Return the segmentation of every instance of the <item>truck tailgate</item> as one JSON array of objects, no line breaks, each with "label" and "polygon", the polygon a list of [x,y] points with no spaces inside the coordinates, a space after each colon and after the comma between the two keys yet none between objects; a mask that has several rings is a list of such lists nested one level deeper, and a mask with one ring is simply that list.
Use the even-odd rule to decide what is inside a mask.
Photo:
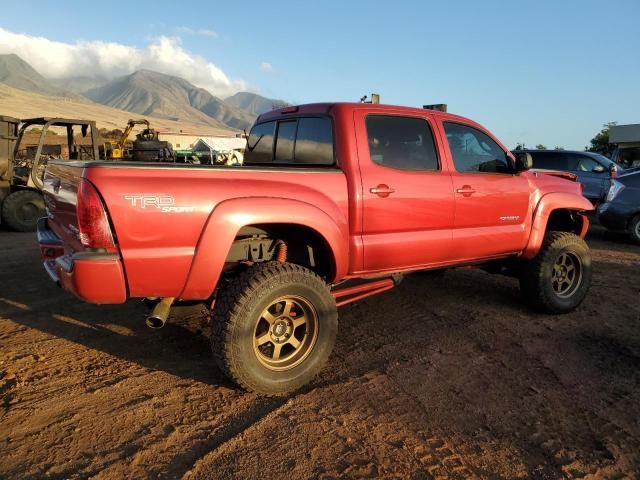
[{"label": "truck tailgate", "polygon": [[83,246],[80,241],[76,213],[78,186],[83,173],[83,168],[68,161],[69,164],[53,163],[47,166],[44,182],[43,194],[48,216],[47,222],[50,229],[61,239],[67,254],[83,250]]}]

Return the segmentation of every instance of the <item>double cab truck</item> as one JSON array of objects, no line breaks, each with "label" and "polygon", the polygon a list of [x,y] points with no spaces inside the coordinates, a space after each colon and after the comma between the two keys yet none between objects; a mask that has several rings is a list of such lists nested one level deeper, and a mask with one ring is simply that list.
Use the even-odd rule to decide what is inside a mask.
[{"label": "double cab truck", "polygon": [[573,311],[587,295],[591,276],[591,257],[584,239],[589,223],[584,213],[593,209],[573,175],[531,170],[530,155],[515,156],[485,128],[471,120],[444,112],[376,104],[326,103],[286,107],[260,115],[250,132],[243,167],[125,162],[49,162],[44,181],[44,194],[48,215],[39,222],[38,233],[45,268],[54,281],[86,302],[115,305],[137,297],[152,303],[153,309],[146,322],[153,327],[163,326],[174,303],[200,301],[210,308],[211,344],[216,363],[238,386],[267,395],[284,395],[308,383],[327,361],[336,339],[339,306],[391,289],[406,273],[473,265],[519,277],[523,298],[538,311],[555,314]]}]

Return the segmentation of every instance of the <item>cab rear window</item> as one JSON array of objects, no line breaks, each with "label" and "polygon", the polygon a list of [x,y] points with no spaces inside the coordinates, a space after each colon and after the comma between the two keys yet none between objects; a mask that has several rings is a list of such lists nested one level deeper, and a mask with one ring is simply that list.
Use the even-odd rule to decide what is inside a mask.
[{"label": "cab rear window", "polygon": [[268,122],[256,125],[252,129],[249,136],[246,149],[244,163],[270,163],[273,159],[273,150],[276,122]]},{"label": "cab rear window", "polygon": [[299,118],[267,122],[255,125],[250,132],[244,159],[244,163],[250,165],[265,165],[316,166],[330,166],[335,165],[332,123],[329,117],[301,117]]}]

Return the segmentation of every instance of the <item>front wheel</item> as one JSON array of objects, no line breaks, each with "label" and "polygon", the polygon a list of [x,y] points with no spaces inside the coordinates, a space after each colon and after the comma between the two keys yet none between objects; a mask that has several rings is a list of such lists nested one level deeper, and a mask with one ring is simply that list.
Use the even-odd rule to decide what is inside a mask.
[{"label": "front wheel", "polygon": [[553,231],[546,234],[541,248],[537,256],[524,264],[520,276],[520,286],[524,299],[535,309],[545,313],[554,314],[567,313],[576,309],[586,297],[590,286],[592,269],[590,252],[586,242],[577,235],[566,232],[557,232]]},{"label": "front wheel", "polygon": [[211,343],[213,354],[218,365],[229,378],[245,389],[268,395],[283,395],[298,389],[310,381],[326,363],[335,342],[337,330],[337,310],[335,302],[326,283],[313,272],[299,265],[275,262],[267,262],[253,266],[230,280],[219,292],[213,313]]}]

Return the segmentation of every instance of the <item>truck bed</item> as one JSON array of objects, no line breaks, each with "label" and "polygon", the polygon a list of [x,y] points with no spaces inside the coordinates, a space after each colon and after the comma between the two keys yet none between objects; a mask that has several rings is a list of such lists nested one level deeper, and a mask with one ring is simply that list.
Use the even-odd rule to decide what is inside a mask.
[{"label": "truck bed", "polygon": [[[346,238],[348,234],[348,196],[345,174],[337,168],[261,167],[236,167],[124,162],[53,162],[48,165],[45,181],[44,193],[49,212],[48,225],[63,241],[69,255],[84,250],[79,240],[75,213],[77,189],[81,178],[88,180],[98,191],[105,205],[126,275],[128,296],[179,296],[183,290],[195,255],[201,245],[203,232],[214,211],[226,202],[236,199],[249,199],[257,205],[268,205],[272,199],[287,199],[312,205],[324,212],[338,223]],[[296,222],[295,212],[291,211],[290,221]]]}]

